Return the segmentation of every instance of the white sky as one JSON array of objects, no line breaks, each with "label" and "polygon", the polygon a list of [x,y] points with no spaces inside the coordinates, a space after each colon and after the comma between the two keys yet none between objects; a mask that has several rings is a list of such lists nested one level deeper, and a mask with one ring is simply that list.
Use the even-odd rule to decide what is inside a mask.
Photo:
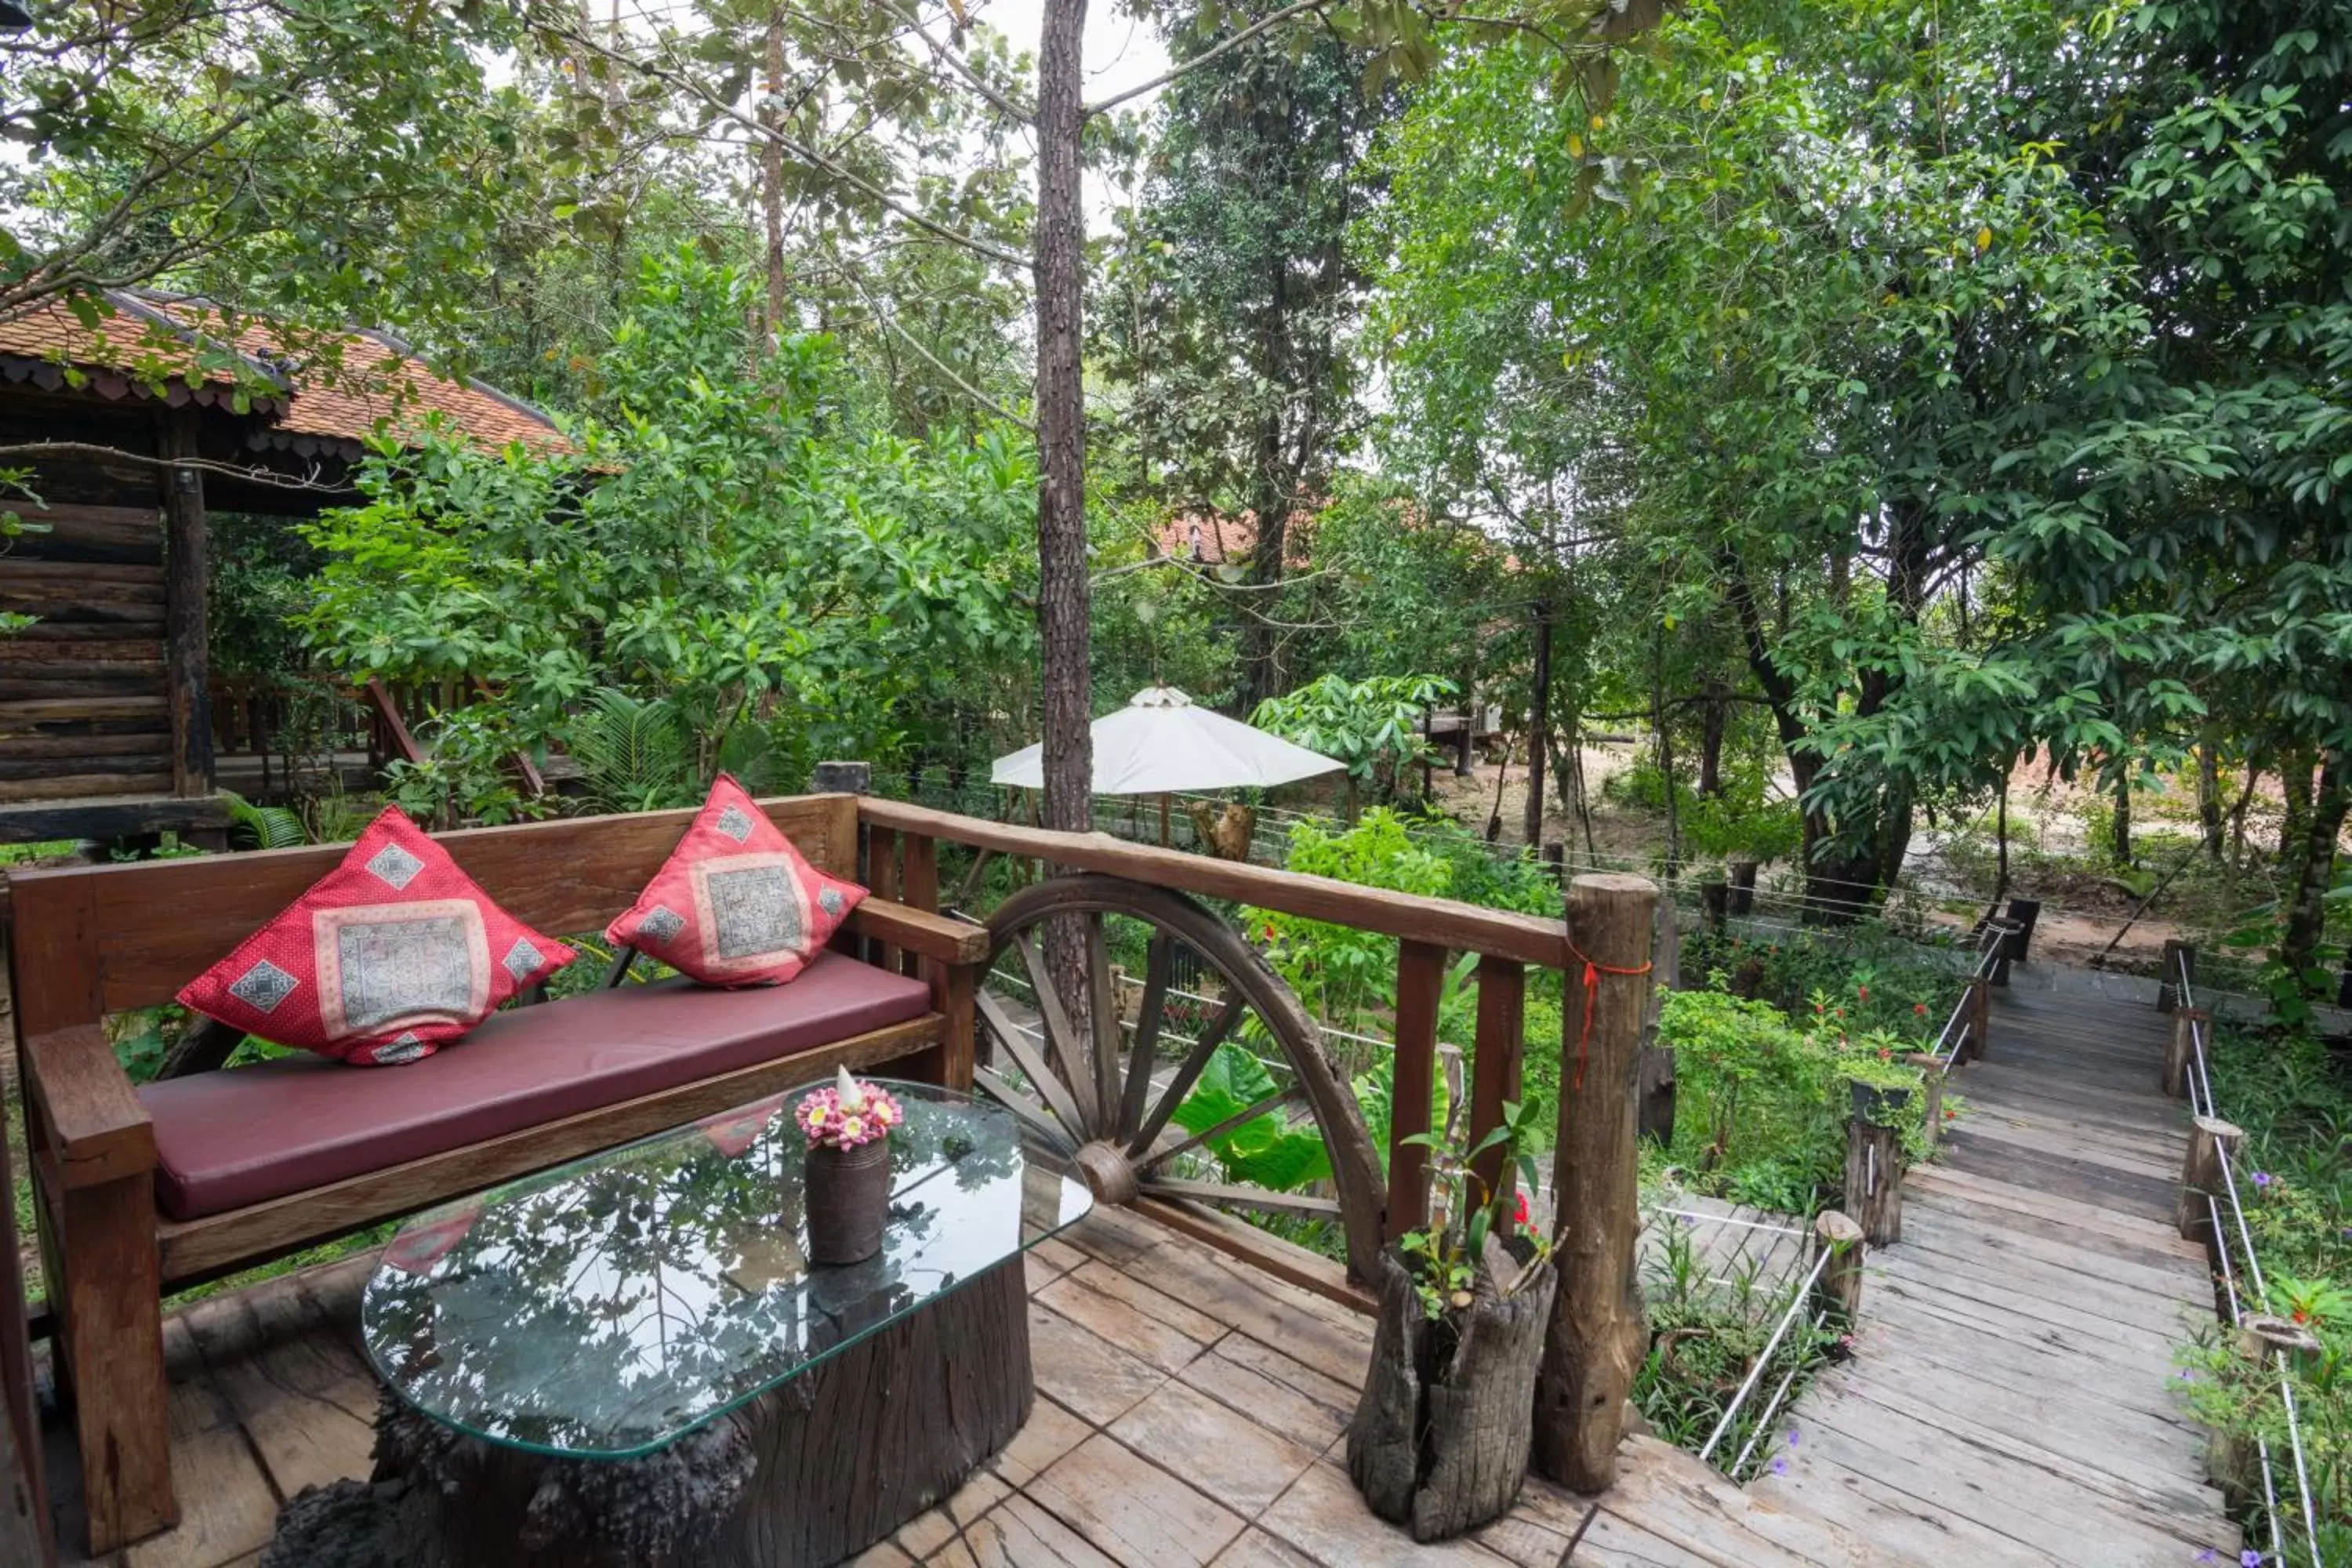
[{"label": "white sky", "polygon": [[[1126,14],[1107,0],[1090,0],[1085,35],[1085,79],[1081,93],[1087,101],[1097,101],[1156,79],[1171,64],[1160,32],[1151,24]],[[975,8],[974,16],[1003,32],[1014,54],[1035,57],[1042,29],[1044,0],[988,0]],[[1100,234],[1108,227],[1110,210],[1120,204],[1107,182],[1091,170],[1085,176],[1087,233]],[[1122,113],[1148,109],[1159,95],[1156,91],[1119,106]]]}]

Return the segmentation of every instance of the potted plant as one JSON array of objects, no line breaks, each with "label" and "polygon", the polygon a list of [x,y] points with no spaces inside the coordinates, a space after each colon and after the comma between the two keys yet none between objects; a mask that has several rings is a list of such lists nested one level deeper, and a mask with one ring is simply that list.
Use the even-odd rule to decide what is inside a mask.
[{"label": "potted plant", "polygon": [[1895,1058],[1890,1047],[1881,1047],[1876,1049],[1850,1054],[1840,1062],[1839,1070],[1850,1087],[1853,1118],[1883,1128],[1903,1126],[1912,1096],[1922,1083],[1922,1070]]},{"label": "potted plant", "polygon": [[835,1083],[803,1095],[794,1115],[807,1140],[804,1167],[804,1201],[811,1263],[821,1266],[858,1263],[880,1251],[889,1197],[888,1131],[903,1121],[903,1111],[893,1096],[875,1085],[854,1079],[844,1067]]},{"label": "potted plant", "polygon": [[1349,1472],[1376,1515],[1409,1527],[1417,1542],[1444,1540],[1500,1516],[1516,1500],[1525,1472],[1532,1434],[1533,1394],[1556,1287],[1551,1241],[1528,1223],[1527,1200],[1506,1181],[1490,1193],[1471,1163],[1493,1149],[1533,1187],[1535,1161],[1522,1151],[1539,1118],[1535,1105],[1505,1103],[1502,1126],[1464,1151],[1430,1133],[1406,1141],[1431,1150],[1433,1201],[1430,1226],[1407,1234],[1381,1258],[1381,1311],[1365,1384],[1348,1434]]}]

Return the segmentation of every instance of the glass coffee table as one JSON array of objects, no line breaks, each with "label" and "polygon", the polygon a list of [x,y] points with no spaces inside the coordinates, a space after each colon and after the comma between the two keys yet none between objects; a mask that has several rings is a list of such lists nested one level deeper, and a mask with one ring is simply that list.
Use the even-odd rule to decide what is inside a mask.
[{"label": "glass coffee table", "polygon": [[455,1562],[580,1563],[693,1552],[697,1565],[832,1563],[854,1554],[942,1498],[1019,1429],[1033,1405],[1022,1253],[1085,1215],[1092,1200],[1067,1157],[997,1106],[926,1085],[889,1082],[907,1116],[891,1135],[891,1198],[882,1252],[856,1266],[811,1267],[800,1203],[804,1142],[790,1111],[808,1085],[415,1217],[393,1239],[368,1284],[362,1310],[364,1349],[397,1402],[379,1436],[379,1472],[427,1481],[448,1500],[437,1521]]}]

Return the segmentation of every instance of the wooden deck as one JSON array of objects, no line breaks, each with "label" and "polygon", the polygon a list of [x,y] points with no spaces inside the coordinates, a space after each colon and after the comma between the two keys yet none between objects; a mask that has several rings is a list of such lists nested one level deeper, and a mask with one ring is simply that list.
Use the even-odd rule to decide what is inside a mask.
[{"label": "wooden deck", "polygon": [[[1126,1211],[1108,1211],[1030,1258],[1033,1335],[1040,1399],[1022,1434],[957,1496],[860,1558],[860,1568],[1557,1568],[1565,1563],[1615,1568],[1839,1568],[1933,1562],[1885,1552],[1796,1508],[1749,1498],[1686,1456],[1644,1437],[1628,1439],[1620,1485],[1597,1500],[1531,1479],[1517,1510],[1471,1539],[1427,1548],[1370,1516],[1344,1473],[1342,1435],[1370,1344],[1370,1321]],[[185,1514],[179,1528],[105,1560],[122,1568],[249,1568],[269,1538],[279,1504],[305,1486],[367,1473],[377,1390],[354,1345],[364,1258],[200,1302],[166,1322],[173,1378],[173,1461]],[[68,1428],[51,1415],[48,1469],[65,1539],[79,1537]]]},{"label": "wooden deck", "polygon": [[2241,1537],[2202,1475],[2203,1438],[2182,1411],[2171,1353],[2193,1324],[2213,1321],[2214,1297],[2202,1250],[2179,1239],[2171,1224],[2188,1113],[2157,1090],[2168,1021],[2153,1008],[2148,983],[2020,969],[2011,989],[1997,991],[1988,1058],[1959,1071],[1951,1087],[1972,1109],[1949,1139],[1945,1161],[1906,1178],[1903,1240],[1869,1262],[1856,1358],[1822,1375],[1782,1425],[1780,1473],[1764,1476],[1751,1492],[1835,1520],[1888,1550],[1912,1550],[1937,1562],[2114,1568],[2194,1562],[2208,1548],[2234,1563]]},{"label": "wooden deck", "polygon": [[[2176,1402],[2170,1347],[2213,1307],[2202,1259],[2168,1225],[2184,1113],[2154,1089],[2164,1026],[2144,995],[2024,988],[1998,1000],[1992,1055],[1955,1081],[1974,1110],[1942,1164],[1911,1173],[1903,1242],[1872,1258],[1856,1358],[1818,1379],[1774,1436],[1778,1468],[1745,1490],[1654,1439],[1629,1437],[1614,1489],[1588,1499],[1532,1479],[1511,1516],[1464,1541],[1426,1548],[1370,1517],[1344,1474],[1342,1434],[1370,1343],[1369,1321],[1128,1211],[1103,1211],[1028,1259],[1039,1403],[1024,1432],[959,1494],[859,1559],[864,1568],[1816,1568],[2173,1564],[2210,1548],[2233,1562],[2240,1538],[2201,1476],[2201,1441]],[[178,1529],[105,1560],[118,1568],[249,1568],[270,1536],[278,1505],[305,1486],[367,1473],[377,1390],[354,1344],[364,1258],[201,1302],[169,1321],[173,1467],[185,1514]],[[80,1536],[69,1428],[51,1412],[47,1458],[62,1536]]]}]

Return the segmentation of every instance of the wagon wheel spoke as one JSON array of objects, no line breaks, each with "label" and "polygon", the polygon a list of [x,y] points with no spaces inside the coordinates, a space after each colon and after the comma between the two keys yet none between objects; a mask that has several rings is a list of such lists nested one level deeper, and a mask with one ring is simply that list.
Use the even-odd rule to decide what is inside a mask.
[{"label": "wagon wheel spoke", "polygon": [[1073,1140],[1084,1138],[1087,1125],[1060,1079],[1049,1068],[1019,1024],[1009,1016],[1001,1000],[982,989],[976,992],[974,1003],[983,1023],[1043,1100],[1045,1108],[1063,1122],[1066,1134]]},{"label": "wagon wheel spoke", "polygon": [[1213,1055],[1246,1011],[1246,1002],[1237,994],[1229,997],[1219,1016],[1200,1037],[1170,1081],[1145,1121],[1127,1145],[1129,1154],[1139,1156],[1147,1151],[1163,1130],[1177,1106],[1187,1097]]},{"label": "wagon wheel spoke", "polygon": [[975,1082],[1051,1143],[1063,1144],[1073,1141],[1079,1135],[1073,1128],[1059,1123],[1046,1107],[1012,1083],[993,1068],[982,1066],[974,1068]]},{"label": "wagon wheel spoke", "polygon": [[1155,930],[1150,942],[1145,984],[1130,1051],[1125,1091],[1114,1136],[1131,1140],[1142,1122],[1150,1094],[1152,1070],[1166,1015],[1166,1002],[1171,976],[1174,939],[1168,931]]},{"label": "wagon wheel spoke", "polygon": [[1304,1098],[1303,1087],[1295,1083],[1225,1118],[1213,1126],[1165,1148],[1155,1151],[1140,1161],[1139,1170],[1149,1171],[1179,1155],[1225,1136],[1262,1116]]},{"label": "wagon wheel spoke", "polygon": [[1089,994],[1094,1099],[1100,1130],[1108,1134],[1119,1105],[1121,1090],[1118,1070],[1121,1013],[1112,980],[1104,917],[1098,910],[1086,916],[1084,937]]},{"label": "wagon wheel spoke", "polygon": [[1329,1219],[1340,1216],[1341,1207],[1336,1199],[1293,1193],[1285,1193],[1218,1183],[1145,1176],[1140,1186],[1150,1195],[1256,1208],[1265,1211]]},{"label": "wagon wheel spoke", "polygon": [[1034,936],[1026,931],[1016,934],[1013,944],[1028,977],[1049,1050],[1059,1070],[1057,1076],[1082,1113],[1079,1126],[1090,1131],[1096,1125],[1093,1077],[1087,1067],[1089,1053],[1078,1035],[1067,1009]]}]

